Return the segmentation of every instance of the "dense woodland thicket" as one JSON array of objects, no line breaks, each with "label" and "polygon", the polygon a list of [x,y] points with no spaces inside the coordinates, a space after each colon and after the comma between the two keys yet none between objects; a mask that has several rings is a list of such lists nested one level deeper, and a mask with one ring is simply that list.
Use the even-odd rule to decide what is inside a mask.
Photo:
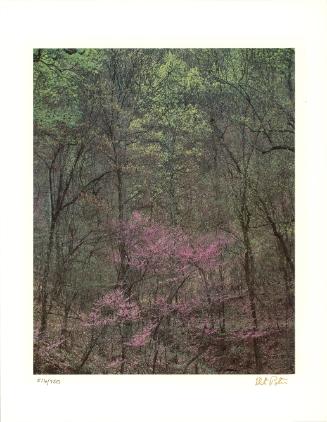
[{"label": "dense woodland thicket", "polygon": [[294,367],[294,51],[288,49],[34,49],[34,373],[95,374],[123,373],[150,374],[293,373]]}]

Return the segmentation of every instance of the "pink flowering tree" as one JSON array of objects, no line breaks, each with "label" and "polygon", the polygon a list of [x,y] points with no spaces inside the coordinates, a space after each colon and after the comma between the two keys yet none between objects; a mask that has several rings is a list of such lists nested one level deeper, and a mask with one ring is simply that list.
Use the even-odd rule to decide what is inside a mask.
[{"label": "pink flowering tree", "polygon": [[[228,242],[224,236],[204,235],[192,236],[178,227],[170,227],[153,221],[135,211],[128,221],[111,221],[110,226],[111,233],[115,236],[117,248],[112,250],[109,255],[109,260],[117,269],[117,288],[107,293],[95,302],[91,310],[83,316],[83,326],[90,332],[90,340],[81,359],[78,371],[83,367],[96,347],[108,337],[115,346],[115,350],[108,359],[107,368],[112,371],[142,373],[142,368],[150,366],[153,373],[164,369],[162,355],[168,356],[164,362],[171,361],[178,366],[180,354],[191,355],[197,354],[199,347],[201,351],[206,341],[219,333],[217,326],[217,312],[219,301],[215,287],[217,283],[217,270],[222,264],[222,253]],[[122,265],[124,265],[124,278],[120,279]],[[123,243],[124,257],[120,252]]]},{"label": "pink flowering tree", "polygon": [[[128,264],[130,268],[138,271],[142,274],[149,276],[159,275],[173,281],[183,278],[196,270],[201,270],[206,271],[215,269],[219,263],[221,253],[227,242],[226,238],[206,235],[195,238],[190,236],[179,228],[173,227],[168,227],[157,223],[151,222],[149,218],[143,217],[139,212],[134,212],[129,220],[124,222],[112,223],[116,230],[116,235],[119,242],[123,242],[126,246],[126,252]],[[112,260],[118,267],[121,263],[121,259],[120,255],[117,251],[113,251],[112,256]]]},{"label": "pink flowering tree", "polygon": [[[156,371],[158,357],[162,351],[162,345],[167,348],[176,327],[187,336],[194,336],[194,332],[188,333],[186,320],[193,316],[197,322],[193,327],[198,329],[200,340],[214,324],[214,309],[209,276],[221,265],[221,254],[227,243],[227,239],[221,236],[203,235],[194,237],[177,227],[169,227],[152,221],[135,211],[128,221],[112,221],[110,227],[117,240],[117,248],[110,252],[110,260],[116,267],[118,275],[122,264],[125,268],[125,278],[119,289],[107,294],[97,302],[84,323],[92,329],[100,329],[104,327],[120,327],[121,360],[125,358],[127,353],[142,355],[141,348],[150,347],[152,351],[152,372]],[[122,260],[120,245],[124,244],[125,255]]]},{"label": "pink flowering tree", "polygon": [[120,245],[124,245],[125,254],[123,261],[125,272],[123,283],[97,300],[90,311],[83,316],[83,327],[89,331],[89,341],[80,362],[79,371],[91,356],[93,350],[103,344],[106,351],[106,344],[110,343],[113,350],[107,355],[105,369],[110,372],[131,373],[154,372],[187,372],[190,365],[195,363],[199,358],[210,367],[219,367],[219,350],[225,348],[228,342],[245,344],[255,338],[265,337],[268,333],[246,329],[226,332],[221,320],[221,306],[237,306],[240,313],[249,314],[248,304],[241,294],[227,294],[219,287],[221,283],[221,270],[224,264],[222,252],[229,243],[225,237],[209,234],[192,236],[178,227],[170,227],[154,222],[138,213],[133,213],[128,221],[113,221],[110,225],[111,232],[116,238],[117,248],[112,250],[109,255],[109,262],[116,267],[118,276],[122,264]]},{"label": "pink flowering tree", "polygon": [[133,302],[130,298],[126,297],[125,292],[120,289],[116,289],[107,293],[95,302],[89,313],[81,315],[82,322],[82,326],[89,330],[90,333],[89,340],[76,371],[80,372],[90,357],[94,349],[97,347],[109,336],[112,340],[115,339],[115,343],[121,346],[120,356],[115,358],[112,362],[109,363],[108,368],[116,368],[120,367],[120,371],[124,373],[125,361],[125,337],[126,339],[125,330],[127,326],[131,329],[133,324],[140,320],[140,309],[137,303]]}]

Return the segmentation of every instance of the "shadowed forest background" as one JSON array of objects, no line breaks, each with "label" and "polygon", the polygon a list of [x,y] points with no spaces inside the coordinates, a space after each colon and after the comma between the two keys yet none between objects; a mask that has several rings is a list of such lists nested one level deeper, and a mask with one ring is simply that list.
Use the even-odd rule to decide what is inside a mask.
[{"label": "shadowed forest background", "polygon": [[294,373],[294,49],[35,49],[33,54],[34,68],[34,373],[83,374],[152,374]]}]

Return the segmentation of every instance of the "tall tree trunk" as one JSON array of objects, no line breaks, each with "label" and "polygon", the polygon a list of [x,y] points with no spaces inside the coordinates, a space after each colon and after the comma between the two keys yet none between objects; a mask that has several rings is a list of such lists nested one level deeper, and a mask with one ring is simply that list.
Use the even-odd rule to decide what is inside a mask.
[{"label": "tall tree trunk", "polygon": [[223,270],[221,266],[219,266],[220,285],[220,287],[221,285],[220,292],[223,298],[219,306],[219,323],[220,329],[222,333],[225,333],[225,306],[224,295],[225,291],[224,280]]},{"label": "tall tree trunk", "polygon": [[[120,258],[120,265],[118,273],[117,282],[118,285],[122,290],[129,300],[130,299],[131,291],[129,288],[127,279],[128,267],[127,252],[125,240],[121,237],[119,241],[119,246],[118,246]],[[117,155],[116,158],[117,167],[116,168],[117,183],[118,205],[118,215],[119,223],[121,226],[124,222],[125,213],[124,206],[124,189],[122,167],[121,169],[120,161],[121,157]],[[121,324],[120,330],[121,338],[121,361],[120,372],[121,374],[125,373],[125,364],[127,357],[126,339],[127,339],[131,329],[130,323],[126,322]]]},{"label": "tall tree trunk", "polygon": [[[249,235],[249,228],[250,218],[249,211],[245,205],[241,218],[241,223],[243,235],[243,240],[245,248],[244,259],[244,264],[245,282],[248,290],[250,307],[252,323],[252,329],[255,334],[258,328],[258,322],[256,308],[254,286],[254,260]],[[255,361],[256,373],[262,373],[262,363],[260,354],[259,345],[257,339],[254,337],[252,340],[253,350]]]},{"label": "tall tree trunk", "polygon": [[277,225],[268,209],[267,205],[262,198],[259,198],[260,207],[267,219],[270,225],[274,235],[280,247],[280,250],[284,256],[287,263],[290,271],[293,278],[295,273],[294,263],[283,235],[281,231],[279,230]]},{"label": "tall tree trunk", "polygon": [[[117,284],[121,287],[123,291],[127,292],[127,283],[126,276],[128,269],[127,254],[125,240],[122,238],[120,238],[118,247],[119,251],[120,259],[120,265],[118,273],[118,277]],[[122,169],[118,166],[116,171],[117,181],[118,205],[118,216],[119,224],[122,225],[124,221],[124,205],[123,184]]]},{"label": "tall tree trunk", "polygon": [[178,210],[176,194],[176,169],[175,162],[176,158],[175,147],[175,140],[174,135],[170,134],[168,139],[167,146],[168,155],[167,164],[167,171],[169,179],[168,180],[168,186],[169,208],[170,222],[172,226],[177,226],[177,216]]},{"label": "tall tree trunk", "polygon": [[45,266],[42,280],[41,291],[41,317],[40,336],[43,336],[46,331],[47,327],[47,323],[48,311],[47,307],[48,303],[48,282],[50,271],[51,257],[53,248],[54,240],[54,234],[55,230],[56,220],[52,218],[50,229],[47,249],[46,256]]}]

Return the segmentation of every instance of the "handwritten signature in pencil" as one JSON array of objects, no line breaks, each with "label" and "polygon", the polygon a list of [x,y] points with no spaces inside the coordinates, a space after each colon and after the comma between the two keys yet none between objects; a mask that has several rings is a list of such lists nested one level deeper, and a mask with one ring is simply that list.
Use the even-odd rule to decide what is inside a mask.
[{"label": "handwritten signature in pencil", "polygon": [[255,385],[265,385],[270,386],[275,385],[281,385],[286,384],[288,383],[288,379],[284,377],[276,376],[272,376],[268,377],[266,376],[264,377],[256,377],[256,380]]}]

